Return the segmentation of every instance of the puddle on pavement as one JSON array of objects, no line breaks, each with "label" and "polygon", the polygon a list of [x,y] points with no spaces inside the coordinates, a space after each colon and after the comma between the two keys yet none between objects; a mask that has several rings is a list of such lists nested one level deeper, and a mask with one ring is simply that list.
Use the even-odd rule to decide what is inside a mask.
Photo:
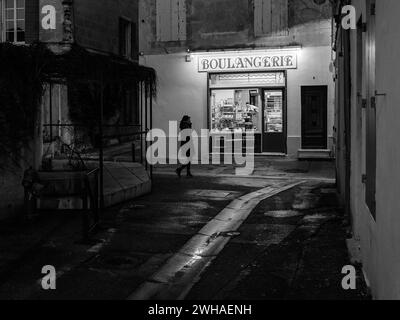
[{"label": "puddle on pavement", "polygon": [[235,243],[240,244],[246,244],[259,246],[263,246],[267,247],[271,245],[278,245],[292,233],[296,228],[296,224],[291,225],[289,224],[275,224],[268,223],[264,224],[247,224],[241,227],[241,237],[231,240]]},{"label": "puddle on pavement", "polygon": [[215,182],[219,184],[228,185],[232,185],[246,187],[263,188],[271,185],[271,183],[269,182],[265,182],[265,180],[259,179],[250,178],[246,178],[240,177],[242,178],[217,178]]},{"label": "puddle on pavement", "polygon": [[189,196],[199,198],[206,198],[216,200],[229,200],[229,199],[238,197],[242,193],[234,191],[218,190],[190,190],[186,192],[186,195]]},{"label": "puddle on pavement", "polygon": [[209,204],[201,201],[202,202],[196,202],[184,203],[180,202],[175,204],[168,208],[169,211],[175,214],[187,214],[188,211],[192,212],[199,211],[208,210],[213,208],[214,207]]},{"label": "puddle on pavement", "polygon": [[225,231],[227,232],[222,232],[217,235],[220,237],[232,237],[230,238],[238,237],[242,234],[241,233],[236,231]]},{"label": "puddle on pavement", "polygon": [[320,190],[321,194],[336,194],[337,192],[337,190],[333,188],[324,188],[326,189],[322,189]]},{"label": "puddle on pavement", "polygon": [[281,219],[285,218],[289,218],[301,216],[303,215],[301,212],[292,210],[280,210],[276,211],[269,211],[265,213],[264,212],[264,216]]},{"label": "puddle on pavement", "polygon": [[300,188],[300,192],[296,193],[295,198],[293,202],[292,209],[297,210],[303,210],[310,209],[314,208],[318,201],[318,197],[314,194],[313,193],[313,189],[314,191],[315,187],[305,186]]},{"label": "puddle on pavement", "polygon": [[[180,202],[173,202],[171,198],[169,202],[158,202],[154,203],[150,206],[140,206],[136,209],[130,206],[126,206],[120,210],[120,213],[127,213],[131,212],[134,214],[131,216],[135,216],[135,213],[140,213],[147,212],[146,209],[151,209],[154,211],[158,211],[169,212],[173,214],[182,214],[186,215],[190,212],[194,213],[197,211],[202,211],[214,209],[214,207],[208,203],[204,201]],[[190,215],[193,216],[193,214]]]},{"label": "puddle on pavement", "polygon": [[303,217],[304,221],[308,222],[312,222],[316,221],[325,220],[332,218],[332,216],[327,214],[316,214],[314,215],[310,215]]},{"label": "puddle on pavement", "polygon": [[284,172],[294,174],[305,174],[309,172],[309,170],[297,169],[287,169],[283,170]]},{"label": "puddle on pavement", "polygon": [[125,206],[118,212],[123,213],[135,210],[142,210],[146,208],[146,205],[136,204],[133,204]]}]

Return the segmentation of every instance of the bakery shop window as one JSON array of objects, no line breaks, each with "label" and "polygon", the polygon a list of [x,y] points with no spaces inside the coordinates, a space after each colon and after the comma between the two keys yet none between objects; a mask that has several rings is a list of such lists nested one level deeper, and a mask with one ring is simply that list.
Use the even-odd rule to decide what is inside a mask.
[{"label": "bakery shop window", "polygon": [[[246,73],[212,74],[209,75],[210,99],[210,123],[211,133],[218,133],[231,132],[244,133],[250,131],[257,133],[262,133],[263,121],[263,88],[285,87],[285,76],[284,72],[260,72],[258,73]],[[274,116],[277,107],[271,103],[270,117]],[[275,126],[271,125],[271,130],[280,127],[276,123]]]},{"label": "bakery shop window", "polygon": [[211,129],[212,133],[229,132],[244,132],[248,131],[261,132],[261,128],[262,124],[261,119],[262,105],[261,100],[261,96],[258,89],[215,89],[211,91]]}]

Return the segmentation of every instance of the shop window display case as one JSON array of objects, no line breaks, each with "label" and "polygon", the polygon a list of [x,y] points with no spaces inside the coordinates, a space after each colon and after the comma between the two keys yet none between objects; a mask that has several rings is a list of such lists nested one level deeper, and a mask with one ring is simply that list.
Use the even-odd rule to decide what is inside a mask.
[{"label": "shop window display case", "polygon": [[262,110],[261,105],[261,97],[257,89],[247,90],[212,90],[211,95],[211,124],[212,132],[215,133],[233,132],[244,133],[248,131],[260,132],[261,124],[261,114]]}]

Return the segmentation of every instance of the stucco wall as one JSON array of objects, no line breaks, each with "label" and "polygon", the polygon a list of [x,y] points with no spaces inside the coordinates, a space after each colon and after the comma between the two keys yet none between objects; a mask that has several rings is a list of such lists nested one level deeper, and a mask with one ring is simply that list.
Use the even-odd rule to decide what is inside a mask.
[{"label": "stucco wall", "polygon": [[154,103],[153,122],[154,127],[168,131],[168,121],[179,121],[183,115],[190,114],[195,130],[198,131],[203,128],[207,128],[207,113],[206,109],[207,103],[207,73],[198,73],[197,66],[197,59],[193,59],[190,63],[185,62],[185,53],[178,53],[167,55],[153,55],[141,57],[140,63],[144,65],[152,67],[157,71],[158,83],[157,99]]},{"label": "stucco wall", "polygon": [[[194,54],[191,62],[185,62],[185,53],[178,53],[167,55],[148,55],[141,58],[141,63],[154,68],[158,75],[158,96],[154,106],[154,127],[168,132],[168,121],[180,120],[184,114],[189,114],[192,118],[194,129],[199,132],[209,127],[207,121],[207,73],[198,73],[198,57]],[[288,149],[290,155],[297,155],[297,151],[301,148],[301,86],[316,85],[328,85],[328,127],[329,145],[332,145],[331,140],[333,133],[334,109],[334,96],[333,75],[330,71],[331,55],[330,46],[324,47],[307,47],[298,50],[298,70],[288,70],[288,85],[287,89],[288,103]]]},{"label": "stucco wall", "polygon": [[301,86],[315,86],[324,85],[328,86],[328,148],[332,148],[332,141],[334,121],[334,91],[333,74],[330,70],[331,58],[331,46],[324,47],[305,47],[299,51],[298,69],[294,70],[288,70],[288,141],[289,155],[297,155],[297,151],[301,148]]},{"label": "stucco wall", "polygon": [[[362,176],[365,172],[365,127],[365,111],[361,110],[357,104],[357,47],[356,43],[357,37],[356,31],[351,31],[352,113],[351,123],[352,127],[351,200],[351,207],[354,224],[354,236],[360,240],[363,266],[367,279],[370,284],[374,298],[379,299],[400,299],[400,201],[398,187],[400,180],[400,147],[398,143],[400,110],[400,96],[399,92],[400,80],[396,76],[400,71],[400,67],[397,62],[400,44],[392,40],[397,38],[399,30],[398,23],[398,16],[400,12],[400,2],[394,0],[376,1],[376,88],[379,93],[385,93],[386,97],[378,97],[377,104],[377,161],[376,222],[373,218],[365,203],[365,187],[362,181]],[[366,6],[363,0],[352,1],[357,10],[357,16],[366,16]],[[362,93],[364,97],[366,93],[365,84],[367,78],[364,74]]]},{"label": "stucco wall", "polygon": [[377,260],[381,269],[379,280],[378,295],[383,298],[400,298],[400,206],[399,191],[398,187],[400,182],[400,146],[398,142],[400,113],[400,96],[399,92],[400,82],[398,75],[400,71],[400,67],[397,62],[400,45],[397,41],[392,41],[398,37],[399,29],[398,19],[400,12],[400,2],[393,0],[377,1],[377,32],[376,43],[377,53],[376,70],[377,92],[387,94],[386,98],[378,98],[377,111],[377,139],[378,143],[377,156],[377,210],[378,214],[377,229],[377,239],[379,246]]},{"label": "stucco wall", "polygon": [[[156,42],[156,0],[139,0],[140,50],[144,55],[139,59],[142,64],[152,67],[156,70],[159,78],[158,100],[155,105],[154,125],[164,130],[168,129],[168,120],[176,120],[188,113],[192,116],[196,130],[208,128],[207,117],[207,75],[198,73],[196,55],[208,51],[220,51],[225,49],[238,50],[265,50],[269,48],[283,48],[287,46],[298,46],[302,48],[299,52],[299,69],[288,71],[288,154],[297,156],[297,152],[301,147],[301,85],[328,85],[328,148],[332,147],[332,141],[334,114],[334,90],[331,64],[331,6],[329,1],[316,2],[311,0],[302,1],[282,0],[282,8],[286,8],[288,20],[287,31],[261,36],[255,34],[254,13],[255,0],[239,0],[227,8],[227,2],[223,0],[213,1],[209,0],[205,1],[190,0],[186,1],[187,11],[187,41]],[[184,61],[188,49],[192,50],[194,59],[190,63]],[[208,20],[219,19],[213,23]],[[204,14],[212,11],[212,14]]]},{"label": "stucco wall", "polygon": [[187,41],[156,42],[156,0],[139,0],[140,50],[146,54],[162,54],[166,51],[173,53],[184,51],[188,48],[192,50],[203,50],[229,48],[235,49],[242,48],[268,47],[298,44],[304,46],[321,46],[330,45],[331,25],[326,25],[326,20],[331,18],[331,6],[329,0],[322,0],[319,4],[313,0],[282,0],[282,4],[287,2],[287,9],[288,25],[278,36],[271,34],[264,36],[255,36],[254,17],[254,0],[237,0],[233,1],[219,0],[186,0],[187,16]]},{"label": "stucco wall", "polygon": [[122,0],[75,0],[73,5],[74,11],[75,38],[77,43],[85,47],[115,54],[119,54],[119,18],[122,17],[129,19],[137,25],[138,13],[138,1]]}]

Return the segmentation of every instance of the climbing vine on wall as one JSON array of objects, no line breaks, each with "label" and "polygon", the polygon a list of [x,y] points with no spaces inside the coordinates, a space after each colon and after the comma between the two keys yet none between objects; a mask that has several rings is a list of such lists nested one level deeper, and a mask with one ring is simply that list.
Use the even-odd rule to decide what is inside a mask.
[{"label": "climbing vine on wall", "polygon": [[43,72],[48,59],[51,54],[45,47],[39,45],[27,46],[16,46],[8,43],[0,44],[0,150],[0,155],[6,155],[10,157],[13,162],[18,163],[20,151],[24,148],[28,148],[34,136],[34,127],[37,111],[43,94],[45,79]]},{"label": "climbing vine on wall", "polygon": [[100,88],[103,88],[104,106],[103,116],[105,120],[111,118],[117,114],[122,104],[124,90],[135,87],[138,82],[144,83],[149,95],[156,96],[156,75],[153,69],[144,67],[116,56],[90,53],[79,45],[73,45],[65,54],[55,54],[42,44],[24,46],[2,43],[0,49],[0,155],[8,154],[17,164],[22,150],[29,147],[34,137],[36,119],[43,95],[45,84],[54,80],[66,82],[68,86],[69,106],[70,117],[73,122],[81,125],[80,127],[92,132],[98,123],[100,103]]},{"label": "climbing vine on wall", "polygon": [[[68,92],[69,116],[72,122],[78,124],[75,129],[75,132],[83,138],[88,138],[91,144],[95,147],[98,142],[98,131],[100,107],[100,87],[97,83],[82,81],[70,81],[68,84]],[[113,124],[119,120],[114,118],[121,112],[124,104],[124,99],[127,90],[131,90],[133,88],[122,84],[105,85],[104,92],[103,120],[105,123],[110,122]]]}]

